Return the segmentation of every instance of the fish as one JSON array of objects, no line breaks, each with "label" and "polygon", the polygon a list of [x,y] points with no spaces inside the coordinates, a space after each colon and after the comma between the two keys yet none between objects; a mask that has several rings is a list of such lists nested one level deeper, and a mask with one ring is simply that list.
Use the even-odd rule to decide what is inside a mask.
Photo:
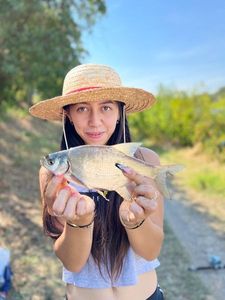
[{"label": "fish", "polygon": [[170,198],[167,187],[167,177],[176,173],[184,167],[178,164],[170,165],[158,165],[156,166],[134,157],[135,153],[141,145],[141,143],[130,143],[123,143],[110,146],[106,145],[85,145],[69,148],[71,149],[51,153],[41,158],[40,163],[41,165],[56,175],[64,175],[64,177],[67,181],[72,182],[92,190],[95,190],[105,198],[106,198],[105,193],[109,191],[116,191],[124,200],[131,201],[132,197],[131,193],[128,188],[128,179],[121,171],[121,167],[123,166],[131,168],[140,174],[151,178],[154,180],[159,190],[165,197]]}]

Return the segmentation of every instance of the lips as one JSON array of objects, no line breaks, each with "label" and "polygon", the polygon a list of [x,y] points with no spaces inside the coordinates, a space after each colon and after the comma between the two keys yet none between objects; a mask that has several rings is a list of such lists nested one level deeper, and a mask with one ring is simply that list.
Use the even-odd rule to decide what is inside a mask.
[{"label": "lips", "polygon": [[87,132],[86,135],[91,138],[97,138],[95,139],[102,137],[102,135],[105,133],[103,132]]}]

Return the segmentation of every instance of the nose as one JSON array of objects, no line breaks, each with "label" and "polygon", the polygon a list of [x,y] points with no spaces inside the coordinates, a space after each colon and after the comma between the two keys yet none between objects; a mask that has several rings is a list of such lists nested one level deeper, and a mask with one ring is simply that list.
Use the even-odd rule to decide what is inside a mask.
[{"label": "nose", "polygon": [[90,112],[89,119],[89,125],[93,127],[99,127],[97,126],[101,125],[101,116],[98,111],[93,110]]}]

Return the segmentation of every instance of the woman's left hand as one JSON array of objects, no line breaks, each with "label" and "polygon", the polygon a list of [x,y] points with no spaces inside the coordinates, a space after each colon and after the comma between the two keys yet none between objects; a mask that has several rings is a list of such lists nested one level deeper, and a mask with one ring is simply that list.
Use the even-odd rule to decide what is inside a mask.
[{"label": "woman's left hand", "polygon": [[119,213],[120,213],[120,217],[125,224],[130,225],[137,224],[143,220],[156,211],[158,205],[157,201],[160,196],[160,192],[159,192],[153,179],[139,174],[133,170],[129,168],[125,168],[125,172],[124,170],[123,173],[130,181],[128,189],[130,190],[131,196],[131,201],[123,201],[120,206]]}]

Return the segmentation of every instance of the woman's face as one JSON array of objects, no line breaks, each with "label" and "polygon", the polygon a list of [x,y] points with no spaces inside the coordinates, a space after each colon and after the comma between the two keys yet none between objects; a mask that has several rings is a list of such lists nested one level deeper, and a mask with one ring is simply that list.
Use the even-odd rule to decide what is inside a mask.
[{"label": "woman's face", "polygon": [[118,102],[114,101],[106,100],[107,101],[102,101],[88,102],[84,102],[76,104],[70,105],[69,110],[69,117],[73,124],[77,132],[86,144],[97,145],[105,145],[113,133],[115,129],[117,121],[119,118],[119,107]]}]

